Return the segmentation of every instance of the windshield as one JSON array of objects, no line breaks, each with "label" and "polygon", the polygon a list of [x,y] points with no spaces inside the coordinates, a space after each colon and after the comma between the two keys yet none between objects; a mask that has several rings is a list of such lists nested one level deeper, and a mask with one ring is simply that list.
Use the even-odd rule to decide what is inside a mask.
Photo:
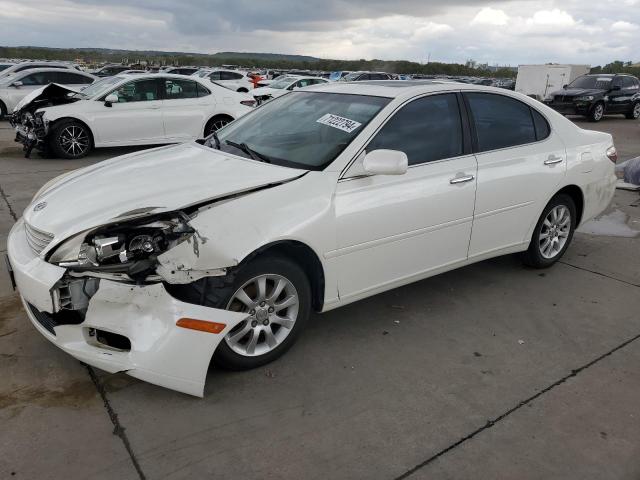
[{"label": "windshield", "polygon": [[[302,91],[286,94],[265,104],[249,114],[233,122],[217,133],[220,149],[224,151],[278,165],[313,170],[321,170],[335,159],[351,142],[390,100],[389,98],[357,95]],[[207,139],[205,145],[216,148],[216,138],[212,136]]]},{"label": "windshield", "polygon": [[285,77],[272,82],[269,86],[268,84],[269,88],[282,89],[286,88],[298,78],[294,77]]},{"label": "windshield", "polygon": [[340,80],[347,81],[353,81],[357,79],[361,74],[362,73],[356,72],[352,73],[351,73],[341,78],[343,79]]},{"label": "windshield", "polygon": [[122,77],[115,76],[113,77],[107,77],[100,80],[92,84],[84,89],[80,92],[83,96],[88,97],[92,97],[100,93],[119,82],[122,80]]},{"label": "windshield", "polygon": [[611,85],[612,77],[587,76],[583,76],[578,78],[568,85],[568,88],[592,89],[596,89],[609,90]]}]

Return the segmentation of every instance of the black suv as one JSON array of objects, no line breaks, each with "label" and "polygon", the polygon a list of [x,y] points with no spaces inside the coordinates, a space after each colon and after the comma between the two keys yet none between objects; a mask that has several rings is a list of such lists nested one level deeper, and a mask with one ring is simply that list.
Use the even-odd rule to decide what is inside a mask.
[{"label": "black suv", "polygon": [[623,114],[629,119],[640,119],[640,81],[635,76],[620,74],[589,74],[577,78],[570,84],[564,86],[562,90],[551,93],[551,97],[544,101],[547,105],[562,114],[584,115],[594,122],[600,121],[605,114]]}]

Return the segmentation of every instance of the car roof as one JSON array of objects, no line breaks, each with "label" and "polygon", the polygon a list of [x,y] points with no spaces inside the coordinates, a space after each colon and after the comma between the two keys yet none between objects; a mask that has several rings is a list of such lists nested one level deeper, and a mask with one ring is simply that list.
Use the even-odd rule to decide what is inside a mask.
[{"label": "car roof", "polygon": [[391,98],[404,97],[411,97],[425,93],[454,90],[458,89],[483,91],[490,92],[498,92],[505,93],[504,89],[479,85],[465,84],[453,81],[441,80],[381,80],[379,81],[335,82],[324,83],[311,86],[305,88],[306,91],[349,94],[376,96]]},{"label": "car roof", "polygon": [[63,69],[57,68],[47,68],[44,67],[40,68],[36,68],[28,69],[15,73],[16,76],[36,73],[47,72],[53,72],[74,73],[79,74],[93,78],[98,78],[93,75],[89,73],[82,71],[74,69],[70,69],[71,71],[69,72]]}]

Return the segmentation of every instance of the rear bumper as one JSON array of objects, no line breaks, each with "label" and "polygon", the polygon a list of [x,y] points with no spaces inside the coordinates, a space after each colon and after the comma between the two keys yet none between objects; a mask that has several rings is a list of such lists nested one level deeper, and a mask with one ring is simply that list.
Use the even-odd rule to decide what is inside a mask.
[{"label": "rear bumper", "polygon": [[[123,371],[132,376],[151,383],[196,396],[203,396],[206,375],[213,353],[226,334],[246,317],[242,314],[181,302],[170,296],[161,283],[137,285],[102,279],[95,294],[91,298],[83,321],[78,324],[60,324],[56,319],[56,285],[65,274],[65,269],[50,264],[32,252],[26,242],[23,223],[20,219],[11,231],[8,240],[8,256],[28,318],[41,334],[58,347],[81,361],[111,373]],[[221,323],[227,325],[219,334],[187,329],[175,325],[181,317]],[[95,331],[109,332],[126,337],[130,342],[130,350],[120,350],[98,342]]]}]

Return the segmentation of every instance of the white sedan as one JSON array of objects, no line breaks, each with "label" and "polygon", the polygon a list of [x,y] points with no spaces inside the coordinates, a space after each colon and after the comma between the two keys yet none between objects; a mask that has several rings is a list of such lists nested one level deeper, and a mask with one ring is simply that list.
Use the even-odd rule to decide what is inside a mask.
[{"label": "white sedan", "polygon": [[251,94],[256,100],[260,104],[264,102],[283,95],[293,90],[306,87],[317,84],[328,83],[328,80],[320,77],[312,77],[287,75],[271,82],[266,86],[257,88],[251,91]]},{"label": "white sedan", "polygon": [[[18,137],[24,144],[27,154],[34,148],[51,150],[56,156],[63,158],[80,158],[88,154],[93,147],[125,146],[176,143],[193,140],[205,136],[249,112],[256,103],[252,96],[230,91],[213,83],[180,75],[160,74],[135,74],[131,75],[119,75],[103,79],[80,92],[60,91],[60,86],[54,84],[34,93],[15,108],[12,118]],[[40,108],[41,104],[52,105]]]},{"label": "white sedan", "polygon": [[492,257],[519,252],[526,264],[538,268],[550,267],[565,254],[577,226],[606,209],[614,193],[616,152],[609,134],[583,130],[543,104],[520,94],[486,87],[439,82],[337,83],[292,92],[268,103],[209,137],[204,144],[192,143],[135,153],[65,174],[42,187],[8,236],[8,258],[28,316],[38,332],[70,355],[109,372],[123,371],[137,378],[194,395],[202,396],[208,365],[240,370],[260,366],[282,355],[302,332],[312,311],[324,312],[399,286]]},{"label": "white sedan", "polygon": [[71,89],[80,89],[98,80],[95,76],[82,72],[70,69],[54,68],[34,68],[21,71],[9,76],[0,78],[0,119],[12,112],[22,99],[26,97],[34,91],[52,83],[63,85]]}]

